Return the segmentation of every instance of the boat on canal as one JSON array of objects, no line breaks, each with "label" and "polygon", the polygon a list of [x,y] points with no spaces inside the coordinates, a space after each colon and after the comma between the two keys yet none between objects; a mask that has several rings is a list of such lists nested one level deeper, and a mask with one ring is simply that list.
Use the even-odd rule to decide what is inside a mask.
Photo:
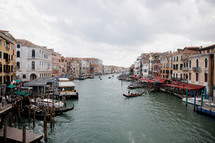
[{"label": "boat on canal", "polygon": [[[37,104],[40,108],[45,107],[53,108],[54,106],[55,109],[59,109],[64,107],[64,103],[61,101],[49,99],[45,99],[37,98],[36,101]],[[35,99],[31,99],[30,102],[33,104],[35,104]]]},{"label": "boat on canal", "polygon": [[59,78],[59,93],[60,91],[59,95],[60,97],[65,96],[66,98],[73,99],[77,99],[79,98],[78,93],[75,89],[75,84],[67,78]]},{"label": "boat on canal", "polygon": [[33,113],[35,110],[35,118],[38,119],[43,119],[44,117],[44,110],[43,110],[44,108],[42,107],[49,107],[49,109],[52,108],[54,112],[48,113],[46,113],[47,120],[48,118],[49,120],[52,113],[52,116],[58,116],[62,114],[63,112],[67,112],[73,110],[74,108],[74,103],[72,107],[67,107],[55,108],[55,107],[53,108],[49,106],[45,106],[41,107],[40,105],[36,105],[36,106],[33,104],[29,104],[31,105],[26,105],[22,108],[21,113],[21,114],[23,117],[27,117],[29,113],[29,108],[30,106],[31,115],[29,116],[33,117],[34,116]]},{"label": "boat on canal", "polygon": [[[187,98],[187,103],[192,104],[194,104],[194,99],[195,101],[194,97],[190,98]],[[201,103],[201,98],[196,98],[196,105],[199,105],[200,107]],[[182,98],[182,101],[185,102],[186,102],[186,98]]]},{"label": "boat on canal", "polygon": [[[191,98],[187,98],[187,103],[191,104],[195,104],[194,103],[195,98],[193,97],[189,97]],[[196,99],[196,105],[199,105],[200,107],[201,103],[201,97],[197,98]],[[210,101],[208,99],[204,99],[203,102],[203,104],[208,104]],[[186,103],[186,98],[182,98],[182,101]]]},{"label": "boat on canal", "polygon": [[133,89],[145,87],[143,85],[139,84],[138,84],[135,82],[131,83],[128,87],[128,89]]},{"label": "boat on canal", "polygon": [[129,98],[130,97],[136,97],[142,95],[141,93],[132,93],[130,94],[124,94],[122,95]]}]

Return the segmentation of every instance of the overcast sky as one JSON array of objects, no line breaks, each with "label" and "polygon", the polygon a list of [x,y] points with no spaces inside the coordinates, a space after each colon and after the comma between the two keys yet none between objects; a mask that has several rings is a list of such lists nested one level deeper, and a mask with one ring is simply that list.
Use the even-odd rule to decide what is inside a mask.
[{"label": "overcast sky", "polygon": [[0,29],[9,31],[16,39],[25,39],[39,45],[54,49],[64,56],[71,57],[95,57],[103,60],[103,64],[110,65],[124,66],[129,67],[139,55],[144,52],[158,52],[171,51],[188,46],[207,46],[215,43],[215,0],[0,0]]}]

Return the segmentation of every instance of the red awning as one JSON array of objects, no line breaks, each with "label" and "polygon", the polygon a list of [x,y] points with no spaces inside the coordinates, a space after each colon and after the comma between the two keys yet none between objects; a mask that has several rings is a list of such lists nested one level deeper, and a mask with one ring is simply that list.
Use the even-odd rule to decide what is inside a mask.
[{"label": "red awning", "polygon": [[198,90],[202,88],[204,88],[204,86],[189,84],[184,83],[182,84],[177,85],[173,84],[165,84],[165,86],[173,87],[178,88],[185,90],[187,89],[190,90]]},{"label": "red awning", "polygon": [[135,78],[135,75],[131,75],[128,77],[132,78]]}]

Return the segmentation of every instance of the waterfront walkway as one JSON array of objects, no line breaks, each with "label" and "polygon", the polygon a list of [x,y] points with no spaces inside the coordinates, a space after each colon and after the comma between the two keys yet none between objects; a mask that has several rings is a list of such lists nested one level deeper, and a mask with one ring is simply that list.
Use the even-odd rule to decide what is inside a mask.
[{"label": "waterfront walkway", "polygon": [[12,109],[12,104],[8,104],[4,105],[1,109],[0,107],[0,115],[4,114],[8,112]]},{"label": "waterfront walkway", "polygon": [[[6,137],[7,142],[23,142],[23,134],[22,130],[16,128],[8,127],[7,125],[7,134],[6,132],[7,137]],[[26,132],[26,142],[36,142],[40,141],[43,137],[42,135],[37,134],[27,131]],[[0,129],[0,141],[3,141],[3,129]]]}]

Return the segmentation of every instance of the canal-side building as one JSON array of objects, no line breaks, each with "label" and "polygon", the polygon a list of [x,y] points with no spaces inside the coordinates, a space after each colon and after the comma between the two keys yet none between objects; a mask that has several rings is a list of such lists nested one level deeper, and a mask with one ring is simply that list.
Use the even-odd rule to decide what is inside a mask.
[{"label": "canal-side building", "polygon": [[103,61],[101,59],[93,58],[83,58],[83,60],[87,60],[85,61],[89,62],[90,66],[89,71],[89,73],[93,74],[98,75],[103,73],[103,63],[102,65]]},{"label": "canal-side building", "polygon": [[199,47],[186,47],[183,49],[178,49],[176,53],[175,51],[172,55],[173,63],[173,78],[171,79],[175,80],[188,83],[188,57],[194,55],[198,54],[199,52]]},{"label": "canal-side building", "polygon": [[181,81],[183,78],[183,69],[182,71],[183,65],[183,59],[182,61],[183,57],[182,55],[183,49],[177,49],[177,50],[175,53],[174,51],[172,55],[173,63],[173,67],[172,80],[174,80]]},{"label": "canal-side building", "polygon": [[185,47],[182,53],[182,58],[183,56],[182,62],[183,60],[183,66],[182,70],[183,76],[182,82],[188,83],[188,77],[189,73],[188,68],[188,62],[189,62],[188,60],[189,56],[195,55],[199,54],[199,51],[200,47]]},{"label": "canal-side building", "polygon": [[215,45],[213,45],[200,49],[200,54],[191,56],[190,55],[188,59],[189,61],[188,67],[189,71],[189,78],[188,82],[192,84],[201,85],[205,86],[207,90],[207,95],[208,93],[211,97],[213,95],[214,79],[214,53]]},{"label": "canal-side building", "polygon": [[164,79],[171,80],[173,68],[172,65],[172,53],[170,52],[166,52],[162,54],[160,58],[161,64],[160,75],[161,79]]},{"label": "canal-side building", "polygon": [[61,76],[62,72],[61,67],[61,54],[58,53],[53,50],[55,49],[49,49],[47,50],[51,51],[51,55],[52,67],[52,77],[57,77]]},{"label": "canal-side building", "polygon": [[66,75],[67,73],[67,61],[65,57],[63,56],[61,56],[61,60],[60,65],[61,73],[62,75]]},{"label": "canal-side building", "polygon": [[13,80],[14,76],[14,70],[15,58],[14,54],[16,49],[15,48],[16,42],[14,37],[7,31],[0,30],[0,85],[4,84],[9,85],[10,85]]},{"label": "canal-side building", "polygon": [[136,77],[141,76],[142,76],[142,58],[140,55],[134,63],[134,74]]},{"label": "canal-side building", "polygon": [[52,66],[51,57],[52,52],[47,49],[47,48],[43,46],[39,46],[27,40],[21,39],[17,39],[16,60],[16,77],[22,81],[30,81],[40,77],[44,78],[48,78],[51,77],[52,70]]},{"label": "canal-side building", "polygon": [[151,55],[149,52],[147,55],[146,53],[142,59],[142,75],[144,79],[152,78],[151,72],[152,73],[150,70],[150,55]]},{"label": "canal-side building", "polygon": [[153,78],[157,79],[155,78],[161,78],[160,75],[160,66],[161,68],[160,57],[161,53],[153,53],[152,63],[153,71],[152,70]]},{"label": "canal-side building", "polygon": [[111,66],[105,65],[104,66],[104,70],[103,68],[104,72],[102,73],[106,74],[110,74],[112,69],[111,70]]},{"label": "canal-side building", "polygon": [[78,78],[80,74],[80,64],[78,59],[73,59],[70,63],[71,74],[74,78]]},{"label": "canal-side building", "polygon": [[80,75],[89,74],[90,72],[90,62],[88,62],[88,61],[84,59],[80,59],[79,63],[80,61]]}]

